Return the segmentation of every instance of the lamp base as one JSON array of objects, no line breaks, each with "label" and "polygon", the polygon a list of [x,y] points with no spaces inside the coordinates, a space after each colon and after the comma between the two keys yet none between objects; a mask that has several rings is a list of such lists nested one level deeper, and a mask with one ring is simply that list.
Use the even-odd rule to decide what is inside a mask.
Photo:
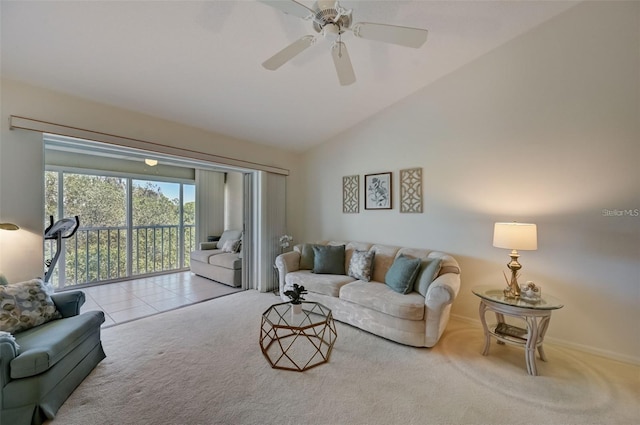
[{"label": "lamp base", "polygon": [[511,281],[509,282],[509,286],[505,289],[504,290],[504,294],[505,298],[512,299],[520,298],[521,294],[521,290],[519,285],[515,276],[513,276]]},{"label": "lamp base", "polygon": [[504,290],[504,294],[505,298],[520,298],[521,292],[520,286],[517,281],[518,273],[522,266],[518,261],[519,255],[515,249],[510,253],[511,261],[507,265],[512,273],[510,281],[508,283],[508,287]]}]

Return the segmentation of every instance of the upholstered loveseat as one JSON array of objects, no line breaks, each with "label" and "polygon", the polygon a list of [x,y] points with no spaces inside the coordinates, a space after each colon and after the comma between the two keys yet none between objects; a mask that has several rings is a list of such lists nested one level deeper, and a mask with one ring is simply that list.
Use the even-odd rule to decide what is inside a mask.
[{"label": "upholstered loveseat", "polygon": [[[15,425],[40,424],[49,419],[53,419],[59,408],[74,390],[105,356],[100,339],[100,326],[105,321],[103,311],[91,311],[80,314],[80,307],[85,301],[85,293],[78,291],[54,294],[50,296],[49,305],[39,310],[51,309],[53,319],[24,331],[17,331],[0,335],[0,424]],[[5,313],[15,308],[9,306],[16,301],[5,296],[2,303]],[[44,298],[40,293],[36,295],[40,299]],[[27,320],[23,313],[21,320]],[[55,310],[51,305],[50,300],[55,306]]]},{"label": "upholstered loveseat", "polygon": [[241,286],[242,278],[241,240],[242,236],[242,230],[225,230],[218,241],[214,242],[202,242],[199,246],[200,249],[192,251],[190,255],[190,270],[194,273],[198,275],[230,286],[237,287]]},{"label": "upholstered loveseat", "polygon": [[[427,250],[357,242],[323,241],[318,243],[296,245],[292,251],[279,255],[275,261],[279,274],[279,288],[282,299],[287,301],[288,297],[283,294],[296,284],[304,286],[308,293],[304,296],[307,301],[317,301],[331,309],[335,319],[388,339],[407,345],[419,347],[433,347],[440,338],[448,322],[451,306],[460,289],[460,272],[458,264],[452,256],[441,252]],[[339,247],[344,245],[344,266],[335,273],[317,273],[318,251],[322,246]],[[405,287],[403,293],[386,282],[394,279],[403,263],[418,264],[408,277],[413,279],[413,285]],[[368,276],[364,279],[357,273],[353,274],[352,259],[355,253],[358,258],[373,257]]]}]

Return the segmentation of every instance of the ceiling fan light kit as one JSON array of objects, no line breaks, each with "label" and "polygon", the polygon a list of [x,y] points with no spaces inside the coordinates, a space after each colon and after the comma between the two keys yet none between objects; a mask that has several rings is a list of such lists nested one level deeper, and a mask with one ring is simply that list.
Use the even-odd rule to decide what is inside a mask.
[{"label": "ceiling fan light kit", "polygon": [[[352,84],[357,81],[346,46],[342,39],[342,35],[347,31],[351,31],[355,37],[414,48],[419,48],[426,42],[428,31],[424,29],[364,22],[355,24],[351,28],[352,18],[352,10],[343,8],[338,1],[328,0],[317,0],[313,10],[294,0],[281,1],[273,0],[258,0],[285,13],[307,20],[311,20],[315,31],[332,42],[331,53],[340,84],[344,86]],[[318,36],[308,35],[295,41],[264,62],[262,66],[269,70],[275,70],[291,60],[316,42]]]}]

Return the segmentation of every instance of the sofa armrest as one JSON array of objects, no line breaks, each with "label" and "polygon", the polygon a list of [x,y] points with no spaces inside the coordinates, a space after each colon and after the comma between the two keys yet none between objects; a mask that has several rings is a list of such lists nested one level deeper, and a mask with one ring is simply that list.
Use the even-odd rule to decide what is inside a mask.
[{"label": "sofa armrest", "polygon": [[447,273],[440,276],[433,281],[429,287],[425,299],[425,303],[429,308],[436,309],[441,308],[444,306],[452,303],[458,294],[460,286],[460,279],[459,274],[451,273]]},{"label": "sofa armrest", "polygon": [[285,282],[286,274],[292,272],[299,270],[300,260],[301,256],[299,252],[295,251],[290,251],[276,256],[275,265],[278,271],[279,281],[279,291],[280,295],[283,300],[288,301],[288,298],[284,295],[285,287]]},{"label": "sofa armrest", "polygon": [[58,311],[62,314],[63,318],[75,316],[80,314],[80,308],[85,302],[86,298],[84,292],[80,291],[73,291],[69,292],[62,292],[51,295],[51,297]]},{"label": "sofa armrest", "polygon": [[217,249],[217,242],[200,242],[199,247],[200,250],[210,250]]},{"label": "sofa armrest", "polygon": [[11,381],[10,374],[10,364],[13,359],[18,356],[18,345],[10,338],[0,336],[0,391]]},{"label": "sofa armrest", "polygon": [[426,325],[425,344],[428,348],[434,346],[440,338],[445,329],[449,319],[451,306],[459,291],[460,287],[460,275],[456,273],[447,273],[440,276],[431,283],[427,292],[425,299],[425,313]]}]

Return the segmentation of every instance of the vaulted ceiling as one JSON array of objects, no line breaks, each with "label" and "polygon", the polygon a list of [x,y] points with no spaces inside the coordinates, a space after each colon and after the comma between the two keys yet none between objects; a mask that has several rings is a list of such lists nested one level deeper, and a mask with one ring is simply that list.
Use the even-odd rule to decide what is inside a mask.
[{"label": "vaulted ceiling", "polygon": [[[343,35],[357,79],[353,85],[341,86],[338,82],[328,41],[320,41],[274,72],[264,69],[260,64],[283,48],[306,34],[316,34],[311,23],[257,1],[3,1],[1,5],[1,72],[4,77],[193,126],[236,138],[298,151],[303,151],[332,137],[576,4],[568,1],[341,1],[342,6],[353,11],[353,22],[373,22],[429,29],[428,41],[418,50],[359,38],[348,32]],[[298,0],[312,9],[314,2]]]}]

